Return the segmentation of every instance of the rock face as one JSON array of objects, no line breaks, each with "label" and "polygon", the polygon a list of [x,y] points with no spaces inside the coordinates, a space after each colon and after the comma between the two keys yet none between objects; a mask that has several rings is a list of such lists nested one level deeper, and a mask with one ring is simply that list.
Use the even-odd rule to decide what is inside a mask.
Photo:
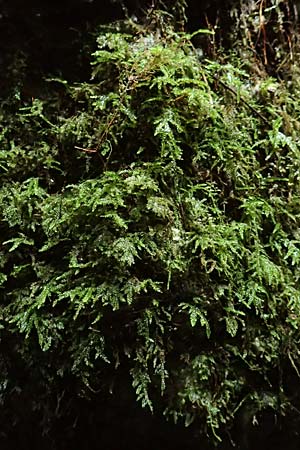
[{"label": "rock face", "polygon": [[[8,67],[14,64],[15,57],[22,54],[26,59],[26,63],[30,73],[30,86],[28,90],[28,95],[35,94],[36,88],[35,73],[38,77],[44,72],[50,72],[54,74],[62,73],[69,78],[76,74],[84,78],[85,73],[83,67],[84,58],[81,54],[82,34],[92,30],[95,25],[111,22],[122,19],[127,15],[142,17],[147,9],[152,7],[153,1],[145,0],[104,0],[100,1],[92,0],[74,0],[54,1],[46,3],[38,0],[30,0],[25,2],[21,0],[0,0],[0,83],[1,91],[5,90],[9,81],[5,76]],[[192,30],[207,26],[207,18],[214,24],[218,11],[222,8],[228,12],[227,3],[216,1],[205,1],[200,3],[196,0],[189,0],[187,9],[188,27]],[[174,2],[167,0],[164,4],[168,10],[174,6]]]}]

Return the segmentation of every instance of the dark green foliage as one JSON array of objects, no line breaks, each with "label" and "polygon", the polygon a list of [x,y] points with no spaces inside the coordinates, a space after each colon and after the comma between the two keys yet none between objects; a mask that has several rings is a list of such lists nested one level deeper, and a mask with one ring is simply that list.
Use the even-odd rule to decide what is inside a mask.
[{"label": "dark green foliage", "polygon": [[300,259],[299,236],[299,170],[300,152],[298,135],[299,85],[296,67],[288,85],[264,74],[258,79],[254,77],[247,63],[235,55],[219,55],[214,61],[204,59],[191,43],[192,35],[175,31],[169,14],[153,11],[145,27],[130,21],[101,28],[93,57],[91,82],[72,84],[60,78],[46,79],[43,85],[44,93],[36,98],[22,98],[21,89],[13,91],[1,111],[2,132],[0,157],[1,177],[1,338],[7,348],[3,353],[2,389],[4,402],[12,388],[6,374],[10,371],[9,352],[28,370],[36,365],[45,385],[59,390],[60,380],[73,379],[77,389],[88,395],[97,391],[112,392],[119,371],[130,373],[137,397],[143,405],[189,424],[196,420],[203,431],[218,440],[243,408],[248,414],[247,424],[256,419],[260,411],[271,409],[282,415],[299,404],[298,393],[285,383],[285,377],[293,372],[299,389],[299,271]]}]

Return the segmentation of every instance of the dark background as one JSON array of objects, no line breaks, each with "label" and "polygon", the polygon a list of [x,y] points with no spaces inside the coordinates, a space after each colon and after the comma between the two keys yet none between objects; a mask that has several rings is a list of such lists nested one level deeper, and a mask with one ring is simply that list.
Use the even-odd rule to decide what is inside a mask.
[{"label": "dark background", "polygon": [[[121,373],[117,390],[111,396],[95,395],[92,400],[82,399],[70,380],[62,398],[58,399],[54,391],[51,405],[56,414],[37,408],[34,412],[34,389],[30,398],[30,389],[25,393],[15,391],[1,413],[0,434],[0,448],[4,450],[38,448],[58,450],[130,450],[189,450],[196,449],[207,450],[212,447],[203,438],[199,438],[197,428],[192,426],[187,429],[182,425],[175,425],[166,422],[161,414],[154,416],[137,405],[131,383],[125,373]],[[89,53],[94,41],[92,34],[98,24],[104,24],[133,15],[142,21],[145,12],[152,2],[132,0],[122,2],[110,0],[52,0],[48,2],[40,0],[0,0],[0,97],[5,98],[11,90],[17,78],[23,73],[23,96],[34,96],[39,90],[42,78],[47,74],[63,76],[72,81],[86,80],[89,73]],[[300,441],[291,417],[275,424],[273,414],[266,413],[260,420],[260,425],[244,431],[242,416],[231,436],[237,448],[244,450],[256,448],[278,450],[284,448],[291,450],[300,449]],[[224,36],[230,25],[230,8],[234,2],[227,0],[204,1],[190,0],[187,7],[188,29],[194,30],[215,22],[221,16]],[[219,449],[226,450],[232,447],[231,438],[224,436],[224,442]],[[24,383],[35,385],[29,374]],[[165,1],[166,8],[171,8],[175,2]],[[47,416],[51,424],[47,425]]]}]

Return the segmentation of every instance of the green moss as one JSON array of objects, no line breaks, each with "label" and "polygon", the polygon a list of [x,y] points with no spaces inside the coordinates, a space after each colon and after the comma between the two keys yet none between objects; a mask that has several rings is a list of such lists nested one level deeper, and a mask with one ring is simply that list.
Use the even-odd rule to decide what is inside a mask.
[{"label": "green moss", "polygon": [[176,420],[183,419],[187,426],[196,419],[202,430],[217,439],[232,423],[241,406],[247,404],[253,413],[269,408],[281,413],[299,402],[296,394],[292,395],[283,380],[285,373],[298,372],[299,358],[298,348],[300,307],[299,284],[300,249],[299,244],[299,154],[298,124],[299,94],[296,77],[289,85],[264,75],[257,79],[249,69],[249,64],[236,55],[221,54],[213,60],[200,59],[189,34],[175,31],[170,21],[161,19],[147,27],[128,22],[100,30],[91,81],[70,85],[66,80],[52,79],[45,82],[45,94],[40,98],[19,100],[12,106],[2,105],[3,131],[1,137],[0,165],[1,169],[1,319],[4,332],[17,337],[17,352],[25,359],[30,355],[30,364],[42,360],[47,383],[72,375],[86,392],[109,389],[111,378],[119,371],[129,371],[138,399],[152,410],[162,409]]}]

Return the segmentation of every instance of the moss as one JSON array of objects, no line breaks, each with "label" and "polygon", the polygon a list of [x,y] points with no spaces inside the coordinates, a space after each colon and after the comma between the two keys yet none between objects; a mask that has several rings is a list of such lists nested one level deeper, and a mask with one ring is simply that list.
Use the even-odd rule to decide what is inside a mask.
[{"label": "moss", "polygon": [[[283,382],[287,374],[298,373],[299,309],[299,163],[298,116],[299,94],[296,68],[291,67],[289,84],[263,73],[254,76],[250,64],[238,53],[218,52],[214,59],[203,59],[192,43],[193,36],[177,29],[171,15],[153,10],[146,27],[129,20],[100,28],[96,50],[92,56],[91,80],[73,84],[62,78],[49,78],[43,83],[44,94],[34,98],[23,98],[12,91],[11,103],[2,103],[1,166],[1,319],[3,336],[9,336],[25,370],[39,363],[39,371],[50,392],[70,376],[85,395],[113,389],[114,380],[122,370],[130,374],[137,398],[143,406],[160,411],[189,425],[195,420],[202,431],[218,441],[233,424],[242,407],[251,412],[252,421],[263,410],[284,414],[299,404],[297,389],[292,390]],[[9,347],[2,358],[9,360]]]}]

